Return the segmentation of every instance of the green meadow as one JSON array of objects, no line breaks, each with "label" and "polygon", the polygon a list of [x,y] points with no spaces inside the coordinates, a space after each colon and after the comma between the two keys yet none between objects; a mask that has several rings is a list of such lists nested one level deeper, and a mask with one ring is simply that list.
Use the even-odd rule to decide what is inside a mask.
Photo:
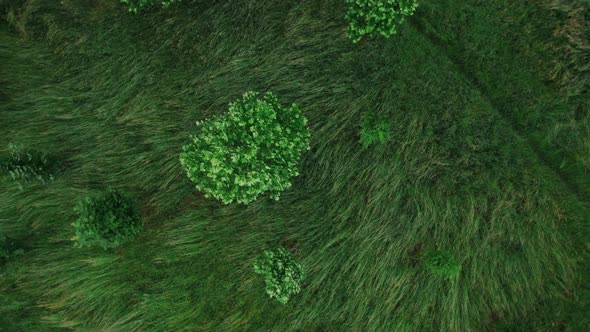
[{"label": "green meadow", "polygon": [[[355,44],[347,36],[346,3],[342,0],[188,0],[131,14],[118,0],[0,0],[0,159],[9,155],[9,142],[44,152],[59,163],[53,181],[19,184],[9,178],[0,181],[0,321],[1,331],[590,331],[589,249],[590,189],[590,3],[582,0],[424,0],[391,38],[368,37]],[[229,104],[248,91],[273,92],[285,106],[296,102],[309,123],[310,145],[298,165],[299,173],[277,201],[263,195],[250,204],[224,204],[197,191],[178,160],[183,147],[197,131],[195,122],[225,113]],[[145,225],[135,239],[113,249],[73,246],[75,206],[83,198],[110,187],[122,189],[135,201]],[[262,277],[253,271],[254,260],[265,250],[282,246],[293,248],[295,259],[306,269],[300,292],[283,305],[266,295]],[[389,122],[390,136],[384,143],[365,145],[359,142],[363,114],[375,114]],[[428,268],[423,258],[430,249],[450,254],[460,266],[457,278],[442,278]]]}]

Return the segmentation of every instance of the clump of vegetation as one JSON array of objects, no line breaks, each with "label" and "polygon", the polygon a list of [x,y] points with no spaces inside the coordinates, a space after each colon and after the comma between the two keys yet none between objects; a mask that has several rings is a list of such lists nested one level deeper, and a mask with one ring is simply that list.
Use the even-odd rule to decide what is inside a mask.
[{"label": "clump of vegetation", "polygon": [[404,22],[406,16],[413,15],[417,7],[417,0],[346,0],[349,6],[346,18],[349,22],[348,33],[349,38],[355,43],[359,42],[364,35],[374,36],[381,35],[387,38],[397,33],[397,27]]},{"label": "clump of vegetation", "polygon": [[34,150],[27,150],[18,145],[11,143],[9,147],[10,152],[9,156],[0,162],[0,174],[3,179],[10,179],[16,181],[22,189],[22,184],[28,184],[35,180],[42,183],[46,183],[53,180],[59,165],[55,159],[50,157],[47,153]]},{"label": "clump of vegetation", "polygon": [[135,209],[130,198],[117,189],[110,189],[109,190],[94,197],[87,197],[81,201],[75,209],[79,214],[78,219],[72,224],[75,228],[75,236],[71,239],[76,241],[76,246],[81,247],[98,245],[105,249],[114,248],[130,240],[138,234],[143,228],[143,221]]},{"label": "clump of vegetation", "polygon": [[24,254],[24,250],[17,247],[14,241],[3,235],[0,235],[0,265],[6,263],[10,258],[18,256]]},{"label": "clump of vegetation", "polygon": [[371,145],[376,143],[381,144],[385,143],[391,140],[391,124],[386,117],[376,115],[372,113],[366,112],[361,115],[361,121],[360,142],[365,148]]},{"label": "clump of vegetation", "polygon": [[461,269],[461,265],[457,263],[454,257],[449,253],[445,251],[440,251],[429,249],[424,252],[422,257],[426,268],[430,270],[432,274],[450,280],[452,280],[459,276]]},{"label": "clump of vegetation", "polygon": [[10,256],[10,252],[6,247],[5,249],[3,238],[0,238],[0,263],[1,263],[7,260]]},{"label": "clump of vegetation", "polygon": [[145,7],[150,6],[157,4],[162,4],[160,5],[164,8],[168,8],[173,3],[181,1],[182,0],[121,0],[122,3],[127,6],[130,12],[136,13]]},{"label": "clump of vegetation", "polygon": [[230,103],[228,112],[220,116],[196,123],[201,132],[192,138],[192,142],[184,147],[179,159],[190,179],[196,183],[196,188],[204,192],[206,197],[212,196],[226,204],[234,202],[245,204],[252,202],[262,193],[268,192],[272,198],[278,200],[280,193],[291,186],[290,179],[298,175],[297,165],[304,151],[309,149],[310,133],[306,125],[307,120],[295,103],[289,108],[282,107],[277,98],[269,92],[262,99],[255,92],[248,92],[243,95],[243,99]]},{"label": "clump of vegetation", "polygon": [[286,304],[291,296],[299,293],[301,289],[301,283],[304,277],[304,271],[302,266],[294,260],[290,252],[283,247],[279,247],[277,250],[273,251],[266,250],[261,257],[254,264],[254,269],[256,273],[264,276],[266,288],[266,293],[272,298],[276,298],[281,304]]}]

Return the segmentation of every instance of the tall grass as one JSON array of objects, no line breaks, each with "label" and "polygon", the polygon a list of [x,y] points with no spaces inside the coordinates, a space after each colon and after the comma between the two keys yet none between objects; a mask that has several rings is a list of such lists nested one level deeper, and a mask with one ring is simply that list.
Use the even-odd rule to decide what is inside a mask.
[{"label": "tall grass", "polygon": [[[2,31],[3,93],[0,116],[0,139],[60,154],[68,166],[54,183],[17,190],[7,183],[0,184],[0,230],[25,245],[25,253],[2,267],[2,299],[15,304],[3,307],[15,329],[35,326],[128,331],[350,330],[467,331],[492,330],[501,325],[524,320],[527,330],[548,329],[562,323],[565,308],[576,301],[582,274],[584,224],[588,217],[584,197],[565,180],[561,170],[545,160],[529,136],[530,128],[513,119],[534,123],[538,105],[521,102],[509,115],[497,105],[510,91],[493,79],[473,81],[471,75],[490,76],[486,54],[467,53],[478,67],[460,68],[454,55],[437,46],[421,26],[405,25],[393,42],[376,39],[355,46],[346,38],[343,1],[260,1],[232,0],[184,2],[169,10],[130,15],[114,1],[37,2],[28,33],[34,43],[20,43],[13,34]],[[225,110],[230,101],[247,91],[273,91],[286,105],[296,101],[310,121],[313,147],[301,163],[301,175],[278,202],[261,199],[247,206],[222,205],[195,194],[178,161],[180,148],[194,131],[193,122]],[[74,248],[71,241],[74,202],[90,193],[115,185],[132,193],[141,204],[146,230],[134,241],[112,251]],[[265,296],[263,281],[252,271],[252,263],[263,250],[290,242],[298,245],[297,259],[305,266],[307,276],[302,292],[281,307]],[[361,114],[369,110],[389,116],[392,124],[392,140],[381,147],[363,149],[357,137]],[[454,283],[430,274],[419,257],[429,248],[450,252],[463,267]],[[484,17],[486,10],[467,2],[454,4]],[[520,82],[538,82],[526,72],[516,71]],[[556,311],[548,315],[538,303],[550,303]],[[451,33],[443,37],[455,46]],[[544,102],[562,105],[561,99]]]},{"label": "tall grass", "polygon": [[421,14],[415,16],[415,23],[435,42],[446,48],[450,57],[454,59],[466,76],[484,92],[498,111],[511,121],[549,163],[561,174],[570,185],[588,200],[590,196],[589,188],[588,165],[590,122],[587,65],[590,51],[584,43],[589,30],[586,17],[590,8],[582,2],[572,1],[541,1],[533,3],[506,1],[484,1],[478,0],[460,1],[451,0],[442,2],[427,2],[421,8]]}]

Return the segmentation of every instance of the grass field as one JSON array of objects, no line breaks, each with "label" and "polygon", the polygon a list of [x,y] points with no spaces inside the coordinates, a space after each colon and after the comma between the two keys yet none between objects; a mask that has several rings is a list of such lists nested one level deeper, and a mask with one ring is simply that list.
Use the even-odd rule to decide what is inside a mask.
[{"label": "grass field", "polygon": [[[590,82],[583,52],[561,52],[585,42],[555,34],[573,19],[582,26],[590,8],[580,1],[581,14],[563,14],[564,1],[453,0],[425,2],[392,39],[370,38],[354,45],[346,36],[345,5],[342,0],[208,0],[185,1],[166,10],[148,10],[136,15],[128,13],[116,0],[0,1],[6,21],[0,31],[0,140],[4,154],[9,141],[47,152],[65,164],[53,183],[28,185],[22,191],[11,181],[0,182],[0,234],[14,240],[12,247],[25,251],[0,265],[0,331],[581,331],[590,330],[588,224],[590,216]],[[304,155],[299,176],[277,202],[264,198],[248,205],[223,205],[198,194],[180,166],[178,155],[198,121],[227,110],[227,104],[248,91],[273,91],[285,105],[297,102],[310,122],[311,150]],[[74,207],[79,199],[109,186],[125,189],[139,202],[146,228],[137,239],[114,250],[76,248],[72,244]],[[263,281],[253,272],[252,263],[263,250],[287,243],[297,243],[297,258],[307,270],[302,292],[283,306],[265,296]],[[362,112],[384,113],[391,121],[393,140],[385,145],[362,148],[358,135]],[[459,278],[453,282],[434,277],[420,262],[420,254],[429,247],[448,251],[463,265]]]}]

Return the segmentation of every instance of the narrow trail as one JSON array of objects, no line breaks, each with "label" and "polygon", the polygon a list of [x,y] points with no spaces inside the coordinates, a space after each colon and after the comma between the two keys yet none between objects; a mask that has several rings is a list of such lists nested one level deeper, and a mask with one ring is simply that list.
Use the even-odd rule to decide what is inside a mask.
[{"label": "narrow trail", "polygon": [[[588,244],[590,229],[589,225],[590,219],[590,176],[581,165],[576,164],[574,168],[569,173],[561,172],[560,161],[555,158],[551,159],[547,152],[543,150],[538,141],[519,131],[513,118],[508,114],[501,111],[501,107],[494,103],[482,87],[481,81],[469,74],[465,65],[455,59],[450,55],[442,41],[425,30],[418,20],[411,18],[410,23],[412,27],[431,42],[433,46],[441,50],[441,54],[445,55],[452,67],[470,83],[474,88],[478,90],[481,96],[491,107],[507,124],[514,137],[530,150],[540,166],[548,176],[555,177],[563,189],[568,191],[561,200],[563,204],[571,202],[566,209],[573,212],[582,218],[581,223],[571,222],[564,223],[565,231],[578,250],[576,254],[578,263],[576,268],[579,278],[578,283],[572,291],[575,295],[567,301],[570,309],[582,312],[589,306],[588,299],[584,300],[590,293],[590,284],[587,279],[583,277],[590,273],[590,248]],[[574,162],[571,157],[567,156],[570,160],[570,166]]]},{"label": "narrow trail", "polygon": [[575,174],[563,173],[559,165],[547,155],[535,140],[518,130],[514,124],[514,119],[500,110],[502,108],[495,104],[491,99],[484,91],[480,82],[477,78],[469,74],[465,65],[457,61],[451,57],[444,44],[435,36],[425,30],[423,25],[416,18],[411,18],[409,21],[412,27],[422,35],[426,37],[430,42],[444,54],[456,71],[462,75],[481,95],[482,98],[491,105],[492,109],[504,119],[510,126],[510,130],[518,140],[524,143],[534,154],[536,158],[547,170],[561,182],[566,189],[577,197],[586,218],[590,218],[590,184],[589,176],[575,176],[583,173],[580,166],[575,169]]}]

